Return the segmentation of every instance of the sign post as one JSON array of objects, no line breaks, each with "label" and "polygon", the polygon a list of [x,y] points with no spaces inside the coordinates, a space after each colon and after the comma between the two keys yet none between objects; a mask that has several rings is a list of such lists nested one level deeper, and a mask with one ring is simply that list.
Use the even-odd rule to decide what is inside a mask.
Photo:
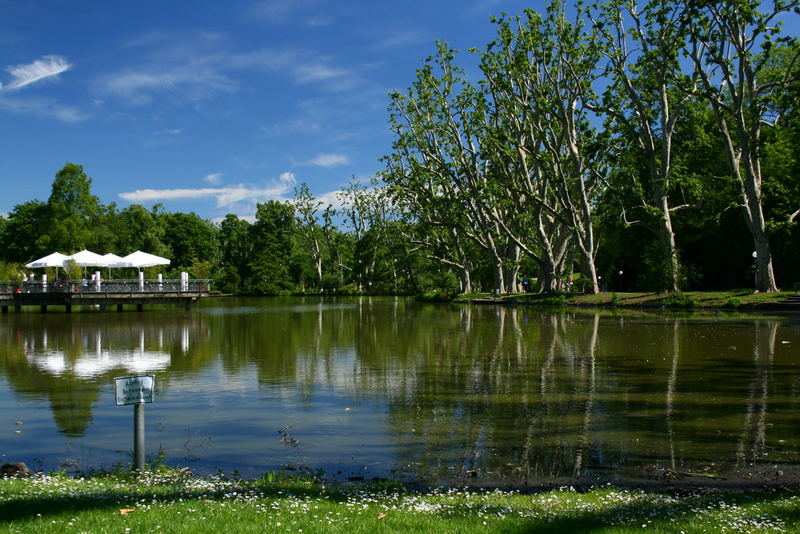
[{"label": "sign post", "polygon": [[116,406],[134,405],[134,469],[143,472],[145,464],[145,448],[144,403],[153,403],[154,381],[154,375],[122,377],[115,378]]}]

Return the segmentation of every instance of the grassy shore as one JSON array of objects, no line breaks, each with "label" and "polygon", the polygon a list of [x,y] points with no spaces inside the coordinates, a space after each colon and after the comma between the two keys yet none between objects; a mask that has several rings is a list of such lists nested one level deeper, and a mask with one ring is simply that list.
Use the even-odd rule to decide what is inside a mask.
[{"label": "grassy shore", "polygon": [[649,292],[606,292],[595,295],[572,293],[540,294],[533,293],[502,295],[496,298],[488,294],[475,294],[459,296],[455,301],[495,301],[506,304],[595,307],[645,308],[658,309],[707,309],[750,310],[791,309],[792,305],[787,305],[781,302],[798,293],[785,291],[776,293],[755,293],[750,289],[722,291],[689,291],[678,294]]},{"label": "grassy shore", "polygon": [[687,492],[653,493],[604,486],[582,493],[569,489],[527,494],[515,491],[450,489],[415,491],[391,482],[353,486],[333,486],[308,478],[269,474],[256,481],[244,481],[223,476],[201,479],[182,471],[164,470],[137,476],[119,473],[81,478],[52,475],[21,479],[0,479],[0,531],[26,533],[128,533],[151,532],[176,533],[305,532],[359,533],[404,532],[504,532],[509,533],[576,532],[800,532],[800,497],[790,490],[777,493],[723,493],[708,490]]}]

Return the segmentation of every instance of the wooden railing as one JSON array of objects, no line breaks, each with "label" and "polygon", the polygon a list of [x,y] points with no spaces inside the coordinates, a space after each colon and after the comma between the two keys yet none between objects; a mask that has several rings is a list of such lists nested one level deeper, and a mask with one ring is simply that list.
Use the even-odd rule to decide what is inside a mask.
[{"label": "wooden railing", "polygon": [[0,281],[0,294],[33,293],[125,293],[148,292],[157,293],[161,292],[170,293],[208,293],[211,289],[211,279],[190,279],[186,280],[174,279],[165,280],[111,279],[98,282],[91,280],[60,280],[43,282],[39,281]]}]

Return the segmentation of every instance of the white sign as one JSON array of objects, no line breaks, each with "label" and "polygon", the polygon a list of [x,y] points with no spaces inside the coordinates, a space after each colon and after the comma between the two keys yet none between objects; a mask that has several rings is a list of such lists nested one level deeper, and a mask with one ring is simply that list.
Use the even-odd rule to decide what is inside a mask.
[{"label": "white sign", "polygon": [[146,375],[144,376],[136,376],[115,378],[116,398],[116,405],[119,406],[153,402],[154,380],[154,375]]}]

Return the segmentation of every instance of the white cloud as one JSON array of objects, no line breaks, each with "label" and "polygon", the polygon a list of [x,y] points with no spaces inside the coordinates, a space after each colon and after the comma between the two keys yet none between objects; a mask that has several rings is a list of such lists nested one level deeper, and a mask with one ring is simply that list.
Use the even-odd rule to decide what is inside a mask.
[{"label": "white cloud", "polygon": [[214,185],[219,184],[221,180],[222,176],[222,174],[217,172],[218,173],[212,173],[205,176],[202,180],[207,183]]},{"label": "white cloud", "polygon": [[316,81],[322,81],[334,79],[343,79],[349,72],[343,69],[333,68],[323,64],[307,64],[305,65],[297,65],[293,70],[293,74],[299,83],[306,83]]},{"label": "white cloud", "polygon": [[346,205],[343,201],[343,190],[336,190],[314,196],[316,200],[322,203],[323,208],[328,205],[330,205],[337,209],[344,207]]},{"label": "white cloud", "polygon": [[164,201],[195,200],[205,198],[215,199],[217,208],[226,207],[241,203],[251,204],[268,200],[285,200],[290,196],[296,179],[292,173],[282,173],[279,178],[267,187],[258,187],[242,184],[220,187],[157,189],[141,189],[130,192],[119,193],[118,197],[133,203],[143,202]]},{"label": "white cloud", "polygon": [[325,154],[319,154],[306,164],[328,168],[334,166],[347,164],[349,160],[345,155],[330,153]]},{"label": "white cloud", "polygon": [[238,87],[236,83],[213,67],[189,65],[170,66],[156,67],[154,71],[138,71],[132,70],[114,75],[108,76],[101,81],[101,87],[106,91],[128,99],[135,104],[146,104],[152,101],[152,92],[171,91],[178,92],[192,100],[205,99],[218,92],[234,92]]},{"label": "white cloud", "polygon": [[173,93],[183,101],[206,100],[220,92],[235,92],[243,88],[242,71],[271,71],[288,76],[297,84],[318,84],[329,90],[338,92],[352,88],[358,83],[357,76],[350,70],[333,65],[330,57],[313,51],[295,47],[282,49],[258,49],[245,52],[234,52],[223,36],[199,32],[170,37],[160,33],[154,36],[146,34],[134,46],[146,54],[138,64],[130,61],[124,69],[109,73],[95,80],[95,86],[100,94],[112,94],[126,99],[136,105],[149,104],[157,95]]},{"label": "white cloud", "polygon": [[429,35],[417,29],[413,28],[399,31],[390,32],[386,34],[370,47],[372,50],[377,51],[388,49],[404,47],[426,43],[433,42],[433,38]]},{"label": "white cloud", "polygon": [[12,81],[6,85],[0,84],[0,88],[4,91],[16,90],[41,80],[55,76],[70,69],[72,66],[64,57],[56,55],[47,55],[31,63],[13,66],[6,69],[12,75]]},{"label": "white cloud", "polygon": [[87,119],[88,116],[75,107],[62,105],[57,102],[50,99],[32,98],[22,98],[16,97],[12,98],[4,97],[0,99],[0,109],[4,111],[12,113],[54,118],[66,122],[78,122]]}]

